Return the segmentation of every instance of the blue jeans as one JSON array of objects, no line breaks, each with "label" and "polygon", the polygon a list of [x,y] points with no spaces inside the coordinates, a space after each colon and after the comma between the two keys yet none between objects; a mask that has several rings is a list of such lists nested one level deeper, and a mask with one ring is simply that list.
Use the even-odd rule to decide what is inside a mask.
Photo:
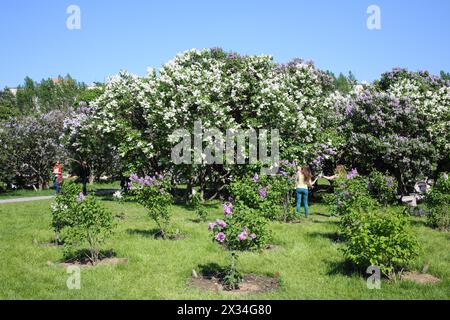
[{"label": "blue jeans", "polygon": [[54,177],[53,184],[57,194],[61,193],[60,192],[60,188],[59,184],[56,177],[55,179]]},{"label": "blue jeans", "polygon": [[305,216],[308,217],[308,189],[298,189],[300,188],[296,189],[297,199],[297,213],[300,214],[301,208],[302,198],[303,200],[303,204],[305,208]]}]

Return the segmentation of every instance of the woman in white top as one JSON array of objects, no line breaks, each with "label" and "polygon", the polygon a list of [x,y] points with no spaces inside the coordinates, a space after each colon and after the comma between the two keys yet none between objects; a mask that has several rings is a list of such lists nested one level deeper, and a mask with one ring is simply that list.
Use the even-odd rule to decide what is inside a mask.
[{"label": "woman in white top", "polygon": [[308,187],[312,187],[316,182],[318,178],[317,178],[312,182],[313,176],[311,170],[308,166],[302,167],[298,166],[296,176],[296,183],[297,205],[297,213],[300,214],[301,208],[302,198],[303,200],[303,204],[305,208],[305,215],[308,219],[308,193],[309,195]]}]

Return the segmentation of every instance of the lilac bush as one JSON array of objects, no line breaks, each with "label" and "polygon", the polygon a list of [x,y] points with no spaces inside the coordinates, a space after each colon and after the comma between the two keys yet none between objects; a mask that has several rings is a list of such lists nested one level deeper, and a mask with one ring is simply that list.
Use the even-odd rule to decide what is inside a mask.
[{"label": "lilac bush", "polygon": [[58,158],[62,163],[66,156],[66,152],[60,140],[65,114],[59,111],[53,111],[48,113],[35,116],[30,116],[19,118],[13,118],[3,124],[0,130],[0,140],[2,144],[2,153],[0,167],[7,172],[8,180],[20,186],[31,185],[41,189],[47,188],[52,167]]},{"label": "lilac bush", "polygon": [[417,105],[406,97],[396,97],[392,94],[376,91],[372,86],[353,92],[352,98],[340,108],[347,110],[340,130],[345,137],[346,141],[343,154],[346,155],[346,162],[356,166],[366,173],[376,169],[380,171],[387,171],[394,175],[399,183],[402,192],[407,193],[408,186],[413,185],[418,176],[431,174],[436,168],[440,155],[438,148],[429,129],[430,124],[420,113]]},{"label": "lilac bush", "polygon": [[270,233],[267,228],[267,220],[260,215],[257,211],[238,204],[232,214],[228,214],[224,209],[224,219],[218,219],[214,222],[208,223],[208,230],[212,232],[213,240],[214,241],[222,245],[227,249],[233,251],[240,251],[262,249],[266,246],[270,237]]}]

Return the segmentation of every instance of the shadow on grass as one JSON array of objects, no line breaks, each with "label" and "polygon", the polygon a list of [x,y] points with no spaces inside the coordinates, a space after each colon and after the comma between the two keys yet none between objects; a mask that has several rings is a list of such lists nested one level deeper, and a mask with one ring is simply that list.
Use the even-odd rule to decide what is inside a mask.
[{"label": "shadow on grass", "polygon": [[409,220],[411,221],[411,225],[414,226],[426,227],[427,225],[426,221],[424,220],[414,219]]},{"label": "shadow on grass", "polygon": [[207,278],[213,278],[211,277],[219,278],[223,277],[223,276],[225,272],[225,268],[216,263],[212,262],[214,263],[210,263],[199,265],[198,264],[198,269],[201,275]]},{"label": "shadow on grass", "polygon": [[[90,253],[88,249],[82,249],[71,253],[66,253],[63,257],[64,261],[62,262],[70,263],[74,262],[78,262],[82,264],[85,264],[90,262],[89,258],[88,258]],[[116,255],[115,251],[111,250],[101,250],[99,256],[100,260],[108,258],[112,258],[116,257]]]},{"label": "shadow on grass", "polygon": [[343,242],[342,236],[338,235],[340,234],[336,232],[310,232],[312,233],[308,233],[308,236],[315,238],[321,237],[329,240],[333,242],[339,243]]},{"label": "shadow on grass", "polygon": [[155,228],[155,229],[148,230],[136,229],[128,229],[127,232],[128,234],[133,235],[139,235],[145,237],[157,239],[162,239],[163,237],[163,235],[160,229]]},{"label": "shadow on grass", "polygon": [[325,263],[328,265],[329,272],[328,270],[327,275],[342,275],[350,277],[351,276],[358,275],[362,275],[362,271],[355,267],[355,265],[350,262],[344,260],[342,261],[329,261]]},{"label": "shadow on grass", "polygon": [[160,229],[155,228],[155,229],[148,230],[136,229],[128,229],[126,232],[131,235],[140,235],[140,236],[149,238],[165,240],[181,240],[185,239],[190,236],[188,235],[190,234],[181,233],[179,229],[178,229],[174,232],[167,232],[163,234]]}]

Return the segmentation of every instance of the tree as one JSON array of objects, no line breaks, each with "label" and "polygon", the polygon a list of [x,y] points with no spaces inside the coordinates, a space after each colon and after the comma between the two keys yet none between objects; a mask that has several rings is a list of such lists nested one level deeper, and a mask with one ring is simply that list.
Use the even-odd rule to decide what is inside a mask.
[{"label": "tree", "polygon": [[18,111],[16,99],[14,95],[11,91],[10,89],[6,88],[2,91],[0,91],[0,120],[3,120],[8,119],[19,114],[19,109]]},{"label": "tree", "polygon": [[104,174],[121,174],[122,168],[117,151],[108,134],[105,134],[98,129],[98,122],[93,119],[93,109],[84,103],[80,103],[80,106],[73,111],[65,118],[63,127],[64,133],[62,141],[72,161],[72,167],[79,167],[84,160],[90,169],[91,176],[89,181],[98,180]]},{"label": "tree", "polygon": [[442,70],[440,73],[441,78],[445,80],[450,81],[450,73],[448,73]]},{"label": "tree", "polygon": [[5,123],[2,127],[0,139],[2,141],[6,156],[0,159],[2,167],[7,168],[8,176],[12,176],[17,185],[29,185],[36,186],[40,189],[47,188],[50,177],[51,169],[56,160],[64,158],[64,149],[59,141],[65,116],[63,112],[54,111],[38,116],[29,116],[21,118],[14,118]]},{"label": "tree", "polygon": [[[191,184],[200,183],[202,193],[209,185],[217,189],[224,185],[236,166],[218,165],[174,165],[171,161],[171,149],[178,141],[167,139],[178,129],[185,129],[192,133],[196,121],[201,121],[204,129],[215,128],[221,131],[243,129],[278,129],[283,139],[281,146],[283,152],[293,157],[303,157],[308,148],[321,134],[321,124],[324,114],[332,114],[328,110],[333,104],[324,103],[323,98],[331,89],[332,82],[329,76],[315,68],[312,63],[297,59],[285,65],[280,65],[273,62],[271,56],[241,56],[236,53],[228,53],[220,49],[215,48],[204,50],[190,50],[176,56],[173,60],[162,67],[158,75],[153,70],[145,79],[123,72],[112,78],[106,86],[104,94],[94,102],[94,119],[104,134],[112,138],[124,163],[128,164],[130,171],[146,174],[164,170],[172,170],[175,176]],[[210,142],[204,141],[204,145]]]},{"label": "tree", "polygon": [[378,92],[376,88],[369,86],[364,87],[360,86],[348,97],[348,102],[342,105],[341,111],[344,115],[341,130],[345,137],[346,144],[345,148],[346,163],[367,173],[374,169],[384,172],[388,171],[396,177],[402,192],[407,194],[409,186],[413,186],[418,177],[429,176],[437,167],[437,163],[441,154],[434,136],[430,130],[431,123],[427,117],[420,112],[420,107],[408,97],[395,97],[392,93]]}]

